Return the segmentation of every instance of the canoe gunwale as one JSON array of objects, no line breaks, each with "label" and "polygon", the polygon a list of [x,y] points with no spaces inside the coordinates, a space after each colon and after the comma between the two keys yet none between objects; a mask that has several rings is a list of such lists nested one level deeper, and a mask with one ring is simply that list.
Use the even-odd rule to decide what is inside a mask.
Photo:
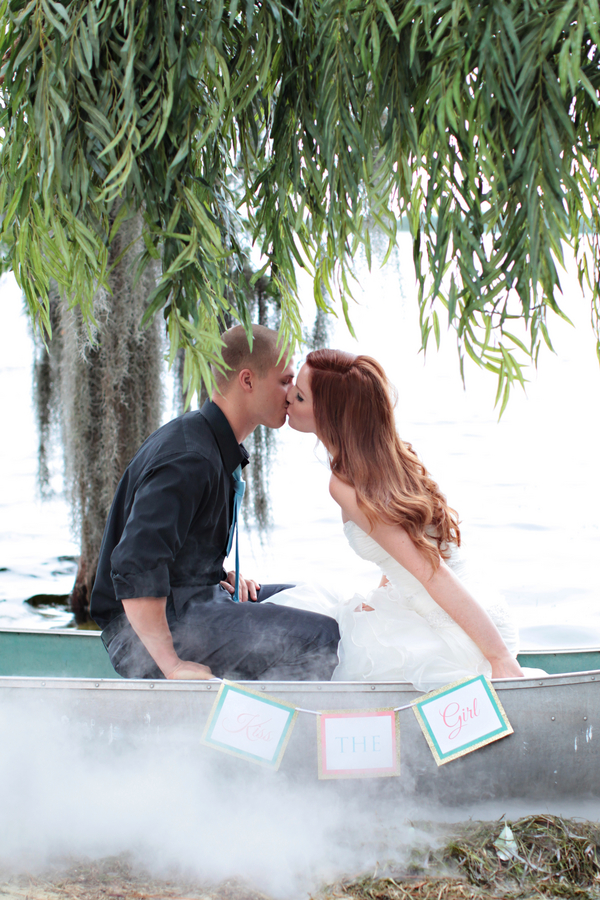
[{"label": "canoe gunwale", "polygon": [[[33,688],[79,690],[160,691],[204,693],[208,692],[217,693],[221,682],[176,681],[137,679],[125,679],[23,676],[0,676],[0,688]],[[372,695],[374,691],[381,693],[407,693],[426,696],[409,683],[397,682],[324,682],[280,681],[240,681],[236,683],[257,691],[264,691],[269,694],[304,693],[317,696],[321,693],[347,693]],[[493,679],[492,683],[496,691],[527,690],[600,681],[600,669],[576,672],[552,674],[530,678]]]},{"label": "canoe gunwale", "polygon": [[0,633],[7,633],[14,634],[19,633],[40,635],[81,637],[96,639],[100,639],[101,633],[100,629],[55,628],[42,629],[38,628],[29,628],[17,626],[1,626]]}]

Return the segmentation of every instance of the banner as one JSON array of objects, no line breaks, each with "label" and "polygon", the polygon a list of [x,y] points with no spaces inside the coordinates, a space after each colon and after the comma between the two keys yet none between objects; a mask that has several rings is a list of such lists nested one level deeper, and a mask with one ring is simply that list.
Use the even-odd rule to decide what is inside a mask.
[{"label": "banner", "polygon": [[398,717],[393,709],[370,709],[366,710],[333,710],[320,712],[317,721],[318,763],[318,779],[381,777],[397,776],[400,772]]},{"label": "banner", "polygon": [[223,681],[210,714],[202,739],[205,745],[276,770],[279,766],[298,714],[296,707],[278,699],[227,681]]},{"label": "banner", "polygon": [[498,697],[490,682],[482,675],[475,678],[466,678],[427,694],[424,698],[415,702],[412,707],[438,766],[442,765],[512,733],[513,731]]},{"label": "banner", "polygon": [[227,681],[222,681],[201,740],[207,746],[274,769],[279,767],[299,711],[317,717],[318,779],[392,777],[400,775],[400,747],[399,712],[412,708],[437,765],[442,765],[514,732],[496,693],[490,682],[483,675],[473,678],[466,678],[445,686],[403,706],[390,708],[331,710],[319,711],[300,708],[258,691]]}]

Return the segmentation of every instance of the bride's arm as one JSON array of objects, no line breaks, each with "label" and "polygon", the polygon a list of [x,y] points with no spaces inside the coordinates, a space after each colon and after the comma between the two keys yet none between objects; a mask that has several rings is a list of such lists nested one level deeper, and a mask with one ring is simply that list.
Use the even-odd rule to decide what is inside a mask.
[{"label": "bride's arm", "polygon": [[330,483],[330,493],[342,509],[345,518],[353,521],[370,536],[424,586],[429,594],[443,610],[447,612],[474,642],[492,665],[492,678],[515,677],[524,675],[518,663],[511,655],[495,625],[487,613],[472,596],[442,559],[436,571],[415,545],[406,531],[400,526],[378,522],[372,530],[365,515],[358,506],[354,489],[332,475]]}]

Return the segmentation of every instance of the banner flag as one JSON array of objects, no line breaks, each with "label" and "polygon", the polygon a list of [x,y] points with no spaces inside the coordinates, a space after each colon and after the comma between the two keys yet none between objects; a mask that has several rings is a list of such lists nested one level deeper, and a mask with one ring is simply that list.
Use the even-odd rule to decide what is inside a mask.
[{"label": "banner flag", "polygon": [[397,776],[400,772],[400,746],[398,717],[393,709],[324,710],[318,714],[317,725],[318,757],[318,779],[381,777]]},{"label": "banner flag", "polygon": [[462,756],[514,732],[496,693],[488,679],[481,675],[474,678],[466,678],[443,687],[430,693],[411,705],[438,766]]},{"label": "banner flag", "polygon": [[227,681],[223,681],[210,714],[202,739],[203,743],[213,748],[274,769],[278,769],[298,714],[297,709],[292,705],[263,693]]}]

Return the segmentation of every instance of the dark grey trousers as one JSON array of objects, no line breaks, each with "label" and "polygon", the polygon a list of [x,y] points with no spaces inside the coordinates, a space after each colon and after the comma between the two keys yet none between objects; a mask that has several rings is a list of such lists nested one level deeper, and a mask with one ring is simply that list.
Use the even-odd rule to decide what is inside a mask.
[{"label": "dark grey trousers", "polygon": [[[274,594],[292,585],[261,585],[257,602],[234,603],[225,589],[220,588],[216,599],[189,604],[178,615],[171,604],[167,603],[167,617],[177,654],[182,659],[208,665],[215,676],[239,680],[329,680],[338,661],[337,652],[339,633],[337,622],[328,616],[264,602]],[[123,614],[103,632],[103,639],[115,671],[126,678],[162,679],[163,675]]]}]

